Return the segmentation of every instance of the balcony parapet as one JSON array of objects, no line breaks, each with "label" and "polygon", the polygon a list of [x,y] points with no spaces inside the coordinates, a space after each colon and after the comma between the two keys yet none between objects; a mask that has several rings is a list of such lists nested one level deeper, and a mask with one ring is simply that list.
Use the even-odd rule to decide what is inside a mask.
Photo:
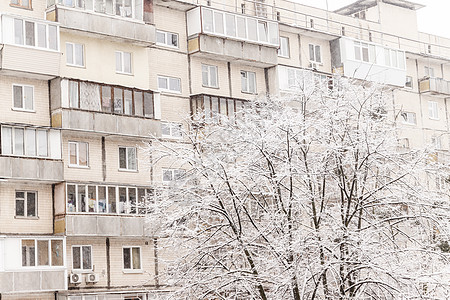
[{"label": "balcony parapet", "polygon": [[57,291],[66,289],[66,270],[37,270],[35,271],[16,271],[0,272],[0,293],[27,292],[34,292]]},{"label": "balcony parapet", "polygon": [[24,180],[43,181],[54,182],[54,183],[63,181],[64,177],[63,166],[63,162],[59,160],[46,159],[22,157],[4,156],[0,156],[0,178],[19,180]]},{"label": "balcony parapet", "polygon": [[430,77],[426,77],[420,80],[419,90],[420,88],[420,93],[425,94],[441,97],[449,97],[450,95],[450,82],[445,80],[441,78]]}]

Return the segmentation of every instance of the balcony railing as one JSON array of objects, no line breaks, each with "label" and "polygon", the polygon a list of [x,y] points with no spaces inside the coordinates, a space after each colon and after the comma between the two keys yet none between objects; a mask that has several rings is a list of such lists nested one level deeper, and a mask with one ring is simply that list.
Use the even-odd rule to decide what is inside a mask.
[{"label": "balcony railing", "polygon": [[447,97],[450,95],[450,82],[445,80],[441,78],[429,77],[427,77],[420,80],[420,92],[425,94],[429,94],[438,96]]}]

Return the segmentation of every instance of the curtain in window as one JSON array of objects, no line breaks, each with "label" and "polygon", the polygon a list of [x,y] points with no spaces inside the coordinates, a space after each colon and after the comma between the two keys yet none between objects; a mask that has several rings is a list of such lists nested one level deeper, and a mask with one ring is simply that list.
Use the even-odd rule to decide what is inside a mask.
[{"label": "curtain in window", "polygon": [[88,83],[84,82],[80,82],[80,108],[90,110],[99,111],[100,109],[100,93],[99,86],[96,84]]}]

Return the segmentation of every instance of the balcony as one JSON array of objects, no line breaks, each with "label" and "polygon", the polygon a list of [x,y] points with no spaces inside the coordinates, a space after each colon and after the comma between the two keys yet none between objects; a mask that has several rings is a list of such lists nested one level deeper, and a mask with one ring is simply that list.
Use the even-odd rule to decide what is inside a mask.
[{"label": "balcony", "polygon": [[1,20],[1,39],[3,44],[1,49],[0,66],[0,74],[10,75],[23,77],[23,76],[45,80],[49,80],[59,75],[60,58],[59,45],[59,27],[51,22],[31,19],[24,19],[4,14],[0,16]]},{"label": "balcony", "polygon": [[61,28],[77,30],[119,39],[140,45],[147,46],[154,44],[156,37],[156,31],[155,26],[148,23],[153,21],[153,13],[144,11],[142,2],[136,1],[134,7],[121,7],[118,11],[120,4],[103,6],[98,0],[96,0],[97,3],[90,2],[91,7],[87,7],[88,5],[81,7],[71,7],[60,4],[56,4],[49,6],[46,12],[46,19],[50,21],[59,22]]},{"label": "balcony", "polygon": [[51,81],[51,100],[52,126],[57,128],[81,130],[87,131],[135,136],[161,136],[160,122],[159,121],[161,117],[159,93],[147,90],[141,90],[132,88],[108,85],[90,82],[64,79],[59,78]]},{"label": "balcony", "polygon": [[0,178],[22,180],[45,181],[56,183],[64,180],[63,172],[63,162],[55,160],[47,160],[35,158],[0,156]]},{"label": "balcony", "polygon": [[208,122],[218,122],[221,115],[228,117],[230,121],[234,122],[235,118],[238,118],[248,102],[247,100],[238,99],[218,96],[210,95],[200,94],[198,95],[191,96],[191,113],[193,117],[198,121],[202,120]]},{"label": "balcony", "polygon": [[419,84],[420,93],[430,95],[441,97],[445,98],[450,96],[450,82],[443,79],[441,78],[427,77],[420,80],[420,86]]},{"label": "balcony", "polygon": [[379,83],[403,87],[405,83],[406,71],[406,65],[405,52],[401,50],[388,48],[378,44],[365,42],[345,37],[330,42],[331,48],[332,65],[334,69],[332,73],[338,73],[350,78],[373,81]]},{"label": "balcony", "polygon": [[4,272],[0,272],[0,293],[25,292],[34,292],[57,291],[66,289],[65,270],[47,271],[49,270],[42,270],[38,271],[22,271]]},{"label": "balcony", "polygon": [[260,67],[269,67],[277,64],[277,51],[279,44],[278,27],[278,23],[270,20],[243,15],[239,15],[203,7],[198,7],[187,11],[188,37],[188,51],[190,55],[222,60],[248,64]]}]

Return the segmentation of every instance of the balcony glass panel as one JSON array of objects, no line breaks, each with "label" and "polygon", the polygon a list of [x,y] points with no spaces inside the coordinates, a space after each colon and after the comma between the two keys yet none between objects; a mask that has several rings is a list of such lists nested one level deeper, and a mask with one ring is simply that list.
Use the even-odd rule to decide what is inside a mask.
[{"label": "balcony glass panel", "polygon": [[56,2],[56,4],[68,7],[72,7],[77,9],[89,11],[93,11],[97,13],[126,18],[129,18],[138,20],[142,20],[143,16],[143,0],[84,0],[84,4],[82,0],[53,0],[48,2],[48,7],[52,5]]}]

